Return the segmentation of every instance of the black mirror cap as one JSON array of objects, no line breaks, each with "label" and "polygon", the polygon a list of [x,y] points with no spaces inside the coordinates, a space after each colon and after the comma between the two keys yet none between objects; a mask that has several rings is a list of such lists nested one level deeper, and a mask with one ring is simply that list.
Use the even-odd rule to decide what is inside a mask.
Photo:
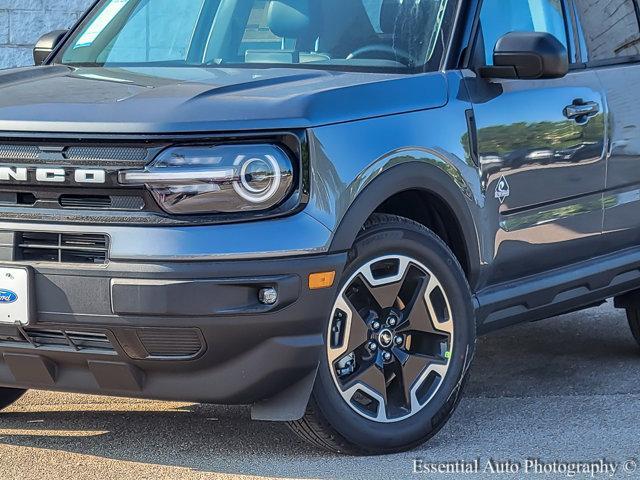
[{"label": "black mirror cap", "polygon": [[494,66],[482,67],[479,72],[481,77],[488,78],[538,79],[548,79],[561,78],[567,75],[569,68],[568,52],[565,46],[552,34],[540,32],[510,32],[499,39],[494,50]]},{"label": "black mirror cap", "polygon": [[42,65],[47,59],[68,33],[68,30],[58,30],[51,32],[44,35],[38,40],[34,48],[33,53],[34,61],[36,66]]}]

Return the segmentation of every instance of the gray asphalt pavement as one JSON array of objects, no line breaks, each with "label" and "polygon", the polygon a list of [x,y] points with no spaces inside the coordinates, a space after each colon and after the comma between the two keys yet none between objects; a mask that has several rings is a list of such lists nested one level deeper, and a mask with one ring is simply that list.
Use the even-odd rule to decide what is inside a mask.
[{"label": "gray asphalt pavement", "polygon": [[[623,313],[607,306],[509,329],[481,339],[468,390],[454,418],[431,443],[411,453],[375,458],[347,458],[319,452],[292,437],[283,425],[250,422],[247,409],[118,399],[33,391],[0,416],[0,479],[55,479],[78,478],[94,479],[129,478],[323,478],[367,479],[388,478],[469,478],[463,475],[413,474],[414,459],[430,462],[480,461],[482,471],[488,461],[520,463],[520,471],[497,478],[522,478],[527,458],[539,458],[543,462],[595,462],[602,459],[619,464],[615,478],[640,478],[640,472],[623,472],[635,465],[627,461],[640,459],[640,350],[629,332]],[[531,476],[531,478],[563,478],[566,474]]]}]

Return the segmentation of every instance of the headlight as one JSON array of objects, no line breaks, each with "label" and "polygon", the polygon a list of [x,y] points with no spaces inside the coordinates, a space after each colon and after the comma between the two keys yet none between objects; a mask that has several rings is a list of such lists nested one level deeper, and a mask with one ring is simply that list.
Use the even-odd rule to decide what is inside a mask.
[{"label": "headlight", "polygon": [[256,145],[236,145],[170,148],[161,153],[157,159],[143,170],[120,172],[120,183],[127,185],[146,185],[162,208],[170,214],[197,214],[232,213],[269,210],[284,201],[291,193],[294,181],[293,168],[290,158],[282,149],[274,145]]}]

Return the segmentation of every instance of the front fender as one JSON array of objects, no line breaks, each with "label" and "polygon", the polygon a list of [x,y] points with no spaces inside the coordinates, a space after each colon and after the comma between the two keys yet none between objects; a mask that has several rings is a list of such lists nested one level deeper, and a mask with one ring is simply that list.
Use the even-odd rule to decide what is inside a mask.
[{"label": "front fender", "polygon": [[333,232],[329,251],[344,251],[351,248],[359,231],[368,218],[382,203],[395,194],[408,190],[424,190],[439,197],[453,212],[462,230],[473,282],[479,273],[481,253],[479,236],[474,219],[480,214],[484,199],[477,168],[469,158],[465,135],[467,131],[464,102],[456,100],[444,108],[316,129],[310,132],[312,193],[307,212]]}]

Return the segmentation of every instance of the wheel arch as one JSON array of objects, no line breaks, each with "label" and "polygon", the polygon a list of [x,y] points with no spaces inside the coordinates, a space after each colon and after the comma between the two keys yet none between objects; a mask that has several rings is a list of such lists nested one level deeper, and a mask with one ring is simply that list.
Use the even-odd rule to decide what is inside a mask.
[{"label": "wheel arch", "polygon": [[425,198],[435,198],[451,212],[452,218],[460,232],[462,249],[464,253],[464,267],[470,284],[473,285],[479,276],[480,264],[480,255],[478,235],[469,203],[474,203],[473,196],[462,173],[449,162],[434,163],[427,161],[411,160],[391,166],[387,169],[376,169],[379,173],[362,188],[341,220],[334,234],[331,245],[331,251],[344,251],[350,249],[362,227],[373,213],[379,212],[381,207],[393,197],[406,192],[422,192]]}]

